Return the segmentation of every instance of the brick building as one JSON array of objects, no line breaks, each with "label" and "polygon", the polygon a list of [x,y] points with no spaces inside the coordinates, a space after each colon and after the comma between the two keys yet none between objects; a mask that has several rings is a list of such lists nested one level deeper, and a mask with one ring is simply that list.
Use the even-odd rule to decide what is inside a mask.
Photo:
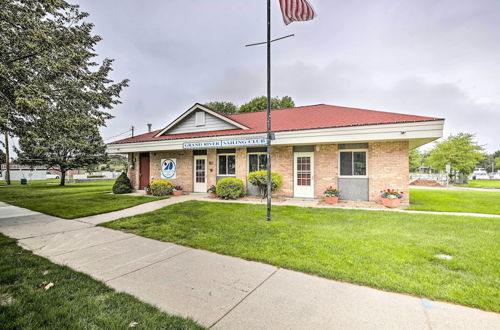
[{"label": "brick building", "polygon": [[[272,111],[272,129],[276,136],[272,143],[272,170],[283,176],[283,185],[276,194],[284,197],[321,198],[324,188],[331,185],[341,190],[341,199],[378,201],[380,190],[388,188],[405,191],[404,202],[408,202],[408,160],[409,150],[442,137],[444,119],[334,106],[321,104]],[[142,189],[152,181],[162,178],[169,179],[189,192],[206,192],[207,188],[222,178],[233,177],[243,179],[248,194],[254,193],[255,189],[246,183],[246,174],[266,167],[266,112],[259,112],[229,115],[222,114],[200,104],[196,104],[163,129],[114,142],[108,145],[108,152],[128,154],[130,178],[135,189]]]}]

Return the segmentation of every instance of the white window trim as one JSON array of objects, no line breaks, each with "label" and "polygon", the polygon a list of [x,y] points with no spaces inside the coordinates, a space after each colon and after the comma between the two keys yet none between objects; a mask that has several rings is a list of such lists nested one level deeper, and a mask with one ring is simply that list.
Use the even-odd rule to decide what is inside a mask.
[{"label": "white window trim", "polygon": [[[216,163],[217,169],[217,176],[219,176],[234,177],[236,174],[236,153],[221,153],[217,154],[217,165]],[[219,156],[229,156],[231,155],[235,156],[235,174],[220,174],[219,171]],[[227,167],[227,164],[226,165]]]},{"label": "white window trim", "polygon": [[[267,152],[252,152],[247,154],[247,173],[248,171],[247,175],[248,174],[252,173],[250,171],[250,155],[263,155],[261,154],[267,155]],[[267,163],[266,166],[267,168]]]},{"label": "white window trim", "polygon": [[[369,176],[369,159],[368,154],[369,156],[369,150],[367,149],[339,149],[338,152],[338,177],[341,178],[368,178]],[[340,153],[342,152],[366,152],[366,175],[341,175],[341,167],[340,169],[341,163],[340,165],[341,160]]]}]

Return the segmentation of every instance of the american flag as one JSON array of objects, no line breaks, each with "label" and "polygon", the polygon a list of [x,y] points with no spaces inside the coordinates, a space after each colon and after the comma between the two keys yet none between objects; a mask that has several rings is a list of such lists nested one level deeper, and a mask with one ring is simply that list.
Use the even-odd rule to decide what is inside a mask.
[{"label": "american flag", "polygon": [[287,25],[294,21],[303,21],[312,20],[316,15],[316,14],[311,5],[305,0],[280,0],[280,5],[284,21],[286,25]]}]

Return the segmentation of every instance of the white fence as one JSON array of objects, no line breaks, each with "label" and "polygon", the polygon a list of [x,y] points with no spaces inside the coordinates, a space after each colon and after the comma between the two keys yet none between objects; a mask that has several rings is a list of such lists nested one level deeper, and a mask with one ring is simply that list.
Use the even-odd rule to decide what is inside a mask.
[{"label": "white fence", "polygon": [[410,174],[410,182],[417,180],[425,180],[434,181],[438,182],[442,184],[446,184],[447,180],[446,174],[435,173],[431,174],[425,173],[414,173]]},{"label": "white fence", "polygon": [[105,171],[103,172],[96,172],[80,174],[74,174],[72,177],[73,180],[102,179],[114,179],[118,177],[121,173],[120,171],[114,172],[109,171]]},{"label": "white fence", "polygon": [[[12,169],[10,172],[10,179],[13,181],[18,181],[22,179],[27,179],[28,181],[35,180],[46,180],[47,178],[46,169],[32,169],[34,170],[26,169]],[[1,175],[0,179],[4,180],[5,178],[6,172],[4,169],[2,172],[1,170]]]}]

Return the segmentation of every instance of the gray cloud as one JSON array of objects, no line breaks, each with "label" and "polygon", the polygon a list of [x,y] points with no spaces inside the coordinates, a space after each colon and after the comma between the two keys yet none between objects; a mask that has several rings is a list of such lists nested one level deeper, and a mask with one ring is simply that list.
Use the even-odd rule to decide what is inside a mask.
[{"label": "gray cloud", "polygon": [[[500,149],[500,141],[497,127],[500,122],[500,55],[500,30],[497,25],[500,20],[500,2],[493,0],[462,1],[446,0],[399,1],[395,0],[334,2],[325,0],[311,0],[318,12],[318,18],[309,23],[295,23],[285,27],[281,20],[277,2],[273,6],[273,33],[276,37],[294,32],[297,37],[282,41],[273,46],[273,95],[291,95],[298,105],[324,103],[442,117],[446,118],[446,134],[462,131],[477,133],[478,140],[490,151]],[[142,132],[149,121],[157,128],[165,125],[194,103],[212,100],[227,100],[240,103],[265,92],[265,47],[244,48],[244,44],[265,39],[265,2],[224,0],[215,1],[187,0],[160,1],[80,0],[81,9],[88,11],[96,32],[104,38],[97,50],[101,55],[116,59],[113,76],[117,79],[131,78],[131,85],[123,94],[123,103],[113,111],[116,116],[103,131],[103,137],[113,136],[134,124]]]}]

